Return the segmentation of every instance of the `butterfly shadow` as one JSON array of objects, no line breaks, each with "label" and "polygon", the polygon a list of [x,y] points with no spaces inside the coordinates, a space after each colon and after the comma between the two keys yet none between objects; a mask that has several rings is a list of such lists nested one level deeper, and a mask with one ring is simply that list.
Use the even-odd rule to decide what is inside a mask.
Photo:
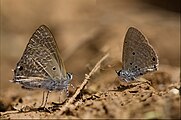
[{"label": "butterfly shadow", "polygon": [[131,84],[126,86],[122,85],[116,87],[118,88],[112,90],[108,90],[108,91],[117,92],[122,92],[128,89],[130,89],[136,87],[138,85],[133,85]]},{"label": "butterfly shadow", "polygon": [[15,109],[11,111],[7,111],[4,113],[0,115],[4,115],[2,116],[12,114],[22,113],[37,112],[44,112],[51,113],[57,110],[60,110],[60,107],[66,103],[68,99],[64,100],[63,102],[59,103],[52,102],[53,106],[47,107],[49,108],[44,107],[40,107],[34,108],[36,107],[25,106],[19,109],[18,109],[13,108]]},{"label": "butterfly shadow", "polygon": [[151,85],[151,82],[145,79],[141,78],[142,79],[137,79],[133,81],[126,82],[124,81],[120,81],[120,85],[116,87],[116,88],[112,90],[108,90],[108,91],[121,92],[125,91],[125,90],[133,88],[137,86],[145,83],[149,85]]}]

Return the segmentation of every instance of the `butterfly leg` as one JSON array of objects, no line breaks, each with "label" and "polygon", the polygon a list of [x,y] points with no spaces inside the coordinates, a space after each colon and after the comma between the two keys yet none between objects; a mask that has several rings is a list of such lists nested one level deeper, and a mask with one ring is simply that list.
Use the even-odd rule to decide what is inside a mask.
[{"label": "butterfly leg", "polygon": [[40,107],[42,107],[44,102],[44,97],[45,91],[43,91],[43,96],[42,101]]},{"label": "butterfly leg", "polygon": [[128,80],[126,79],[123,80],[127,83],[128,83]]},{"label": "butterfly leg", "polygon": [[69,96],[69,91],[67,86],[65,90],[66,92],[66,96]]},{"label": "butterfly leg", "polygon": [[61,96],[62,92],[61,90],[59,97],[59,103],[61,103]]},{"label": "butterfly leg", "polygon": [[46,103],[42,106],[45,107],[48,99],[49,93],[52,91],[48,91],[46,97],[45,102]]}]

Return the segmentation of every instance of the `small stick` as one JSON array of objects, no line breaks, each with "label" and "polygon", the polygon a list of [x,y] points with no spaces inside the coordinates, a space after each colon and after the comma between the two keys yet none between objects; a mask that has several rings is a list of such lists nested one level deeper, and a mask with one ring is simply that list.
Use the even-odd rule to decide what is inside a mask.
[{"label": "small stick", "polygon": [[94,67],[89,74],[85,74],[85,78],[83,82],[80,87],[79,87],[75,93],[69,100],[61,109],[60,114],[61,115],[69,108],[70,104],[72,104],[73,103],[75,99],[85,87],[87,85],[90,78],[100,67],[100,65],[109,55],[109,53],[108,53],[102,57],[97,63]]}]

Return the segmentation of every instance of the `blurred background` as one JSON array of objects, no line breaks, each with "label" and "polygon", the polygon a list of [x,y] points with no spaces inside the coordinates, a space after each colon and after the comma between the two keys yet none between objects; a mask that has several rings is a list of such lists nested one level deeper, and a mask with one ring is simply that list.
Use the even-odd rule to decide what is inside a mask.
[{"label": "blurred background", "polygon": [[[121,62],[122,48],[124,37],[127,30],[131,25],[139,29],[148,39],[150,43],[155,49],[159,56],[160,66],[165,65],[178,68],[180,67],[180,0],[166,0],[162,1],[152,0],[52,0],[1,0],[1,21],[0,28],[1,26],[0,55],[0,90],[1,94],[5,94],[9,90],[15,88],[17,90],[22,88],[9,82],[13,77],[13,73],[11,70],[15,68],[16,64],[22,55],[25,48],[32,34],[39,26],[43,24],[48,26],[52,32],[58,44],[62,57],[64,60],[67,71],[74,73],[75,75],[73,83],[78,84],[82,82],[85,73],[88,73],[90,66],[95,64],[105,53],[109,52],[111,59],[108,63],[112,65],[111,60],[119,61]],[[111,77],[110,82],[117,76],[112,68],[109,72]],[[10,94],[19,94],[14,92]]]}]

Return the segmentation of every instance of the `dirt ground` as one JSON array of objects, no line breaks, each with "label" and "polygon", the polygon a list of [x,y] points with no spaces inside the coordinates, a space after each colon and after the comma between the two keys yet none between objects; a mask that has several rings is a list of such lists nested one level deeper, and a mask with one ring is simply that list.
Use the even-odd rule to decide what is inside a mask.
[{"label": "dirt ground", "polygon": [[[166,118],[170,119],[177,118],[181,118],[180,111],[180,12],[179,0],[171,1],[167,0],[158,2],[150,0],[100,0],[60,0],[38,0],[33,2],[30,0],[1,0],[1,42],[0,53],[1,57],[0,70],[0,118],[10,119],[27,118],[66,118],[70,119],[77,118],[121,118],[127,119],[134,118],[157,119]],[[33,32],[42,24],[47,25],[53,33],[64,60],[67,71],[75,74],[72,83],[75,88],[69,88],[70,94],[67,98],[65,93],[52,92],[49,97],[46,109],[37,108],[41,105],[43,91],[39,90],[31,91],[21,89],[21,86],[8,82],[13,78],[13,73],[11,70],[15,68],[16,64],[20,58]],[[127,29],[132,26],[142,31],[158,54],[159,60],[159,70],[155,72],[144,75],[139,78],[134,82],[126,83],[118,79],[115,70],[121,69],[121,62],[123,42]],[[99,67],[90,78],[85,86],[70,104],[67,104],[86,78],[85,74],[88,74],[103,56],[109,53],[109,55],[105,60],[101,62]],[[59,102],[59,95],[61,101]]]}]

